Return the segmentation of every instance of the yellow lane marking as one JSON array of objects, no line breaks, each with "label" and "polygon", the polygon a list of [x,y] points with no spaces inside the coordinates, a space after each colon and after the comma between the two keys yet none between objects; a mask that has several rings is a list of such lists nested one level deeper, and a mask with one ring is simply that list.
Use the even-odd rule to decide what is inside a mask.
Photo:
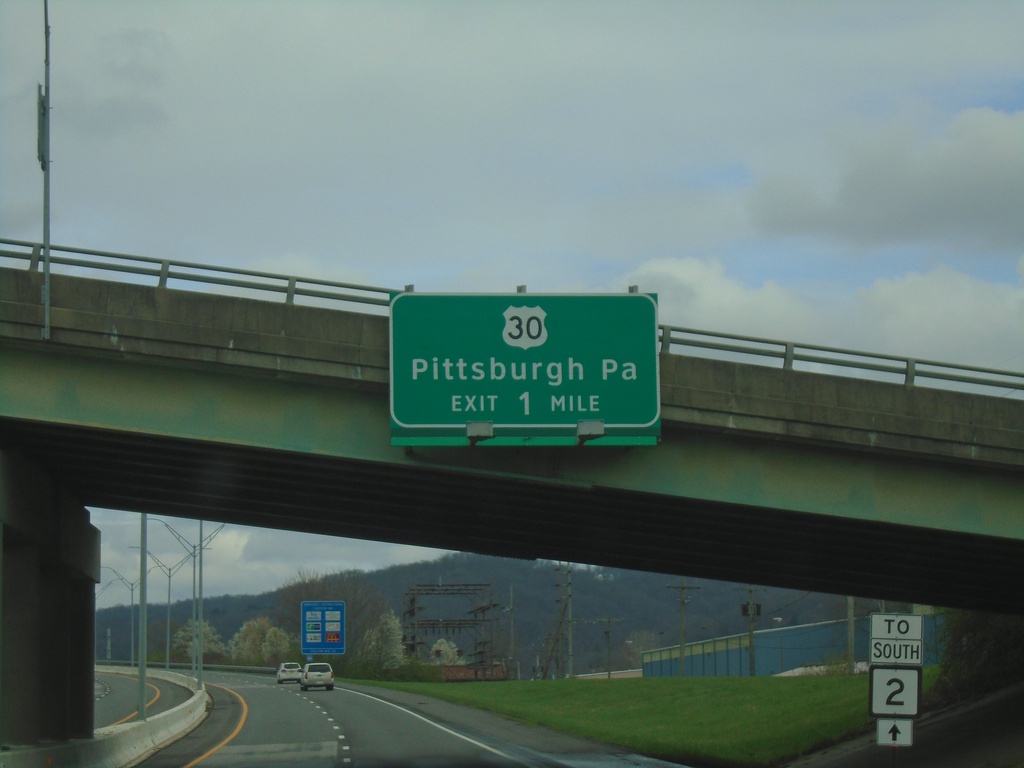
[{"label": "yellow lane marking", "polygon": [[236,738],[242,729],[247,718],[248,707],[246,701],[238,692],[224,686],[217,685],[206,683],[206,685],[222,689],[234,695],[239,701],[241,705],[242,711],[239,721],[234,730],[220,743],[213,747],[205,753],[182,768],[192,768],[220,750]]},{"label": "yellow lane marking", "polygon": [[[146,703],[145,707],[147,710],[160,698],[161,692],[155,685],[147,681],[146,685],[155,692],[154,696]],[[125,717],[111,724],[112,725],[117,725],[122,724],[135,718],[138,716],[138,710]]]}]

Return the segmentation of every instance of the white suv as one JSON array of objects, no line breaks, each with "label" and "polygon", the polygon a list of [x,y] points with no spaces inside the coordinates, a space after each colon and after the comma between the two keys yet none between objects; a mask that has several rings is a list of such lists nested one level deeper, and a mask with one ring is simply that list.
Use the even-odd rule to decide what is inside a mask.
[{"label": "white suv", "polygon": [[280,684],[287,681],[300,682],[302,675],[302,668],[298,663],[292,662],[285,662],[280,664],[276,675],[277,683]]},{"label": "white suv", "polygon": [[312,687],[323,687],[327,690],[333,690],[334,686],[334,681],[333,670],[330,664],[325,662],[307,663],[302,671],[301,679],[299,680],[301,689],[305,691]]}]

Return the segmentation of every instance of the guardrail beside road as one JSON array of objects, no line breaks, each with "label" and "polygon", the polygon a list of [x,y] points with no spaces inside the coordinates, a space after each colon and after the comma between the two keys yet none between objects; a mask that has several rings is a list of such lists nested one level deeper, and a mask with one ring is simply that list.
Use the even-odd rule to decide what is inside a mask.
[{"label": "guardrail beside road", "polygon": [[[163,679],[191,690],[194,694],[189,700],[168,711],[148,717],[145,721],[138,721],[96,729],[93,739],[85,739],[28,747],[12,747],[0,753],[0,768],[36,768],[40,766],[74,766],[78,768],[117,768],[136,764],[150,754],[179,738],[205,717],[210,697],[205,690],[197,691],[196,682],[193,678],[171,672],[154,669],[146,673],[151,677]],[[97,672],[125,675],[126,669],[119,667],[96,667]]]},{"label": "guardrail beside road", "polygon": [[[786,370],[803,370],[830,375],[875,379],[911,386],[918,385],[1004,397],[1024,397],[1024,373],[822,346],[659,324],[660,350],[665,353],[781,367]],[[319,305],[351,309],[353,304],[378,314],[398,289],[283,275],[265,272],[63,246],[50,245],[50,269],[65,274],[96,277],[96,273],[109,274],[121,280],[174,288],[214,286],[226,294],[273,296],[293,305],[298,299]],[[43,247],[40,243],[0,238],[0,266],[22,265],[30,271],[40,271],[44,260]]]}]

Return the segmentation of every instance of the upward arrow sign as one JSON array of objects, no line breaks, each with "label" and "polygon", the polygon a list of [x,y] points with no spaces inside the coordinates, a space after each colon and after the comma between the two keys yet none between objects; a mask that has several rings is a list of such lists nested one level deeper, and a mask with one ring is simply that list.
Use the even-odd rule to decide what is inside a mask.
[{"label": "upward arrow sign", "polygon": [[891,747],[908,747],[913,745],[913,720],[907,719],[879,718],[877,722],[877,745]]}]

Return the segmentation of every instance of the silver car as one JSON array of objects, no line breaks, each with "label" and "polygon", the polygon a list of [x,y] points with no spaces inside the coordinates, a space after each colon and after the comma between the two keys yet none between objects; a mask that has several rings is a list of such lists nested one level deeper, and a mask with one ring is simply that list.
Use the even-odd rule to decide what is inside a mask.
[{"label": "silver car", "polygon": [[276,674],[277,683],[280,684],[291,681],[294,682],[301,682],[302,674],[302,668],[300,664],[292,662],[286,662],[280,664]]},{"label": "silver car", "polygon": [[312,687],[323,687],[327,690],[333,690],[334,686],[334,679],[333,670],[330,664],[325,662],[307,663],[302,671],[301,679],[299,680],[301,689],[304,691]]}]

